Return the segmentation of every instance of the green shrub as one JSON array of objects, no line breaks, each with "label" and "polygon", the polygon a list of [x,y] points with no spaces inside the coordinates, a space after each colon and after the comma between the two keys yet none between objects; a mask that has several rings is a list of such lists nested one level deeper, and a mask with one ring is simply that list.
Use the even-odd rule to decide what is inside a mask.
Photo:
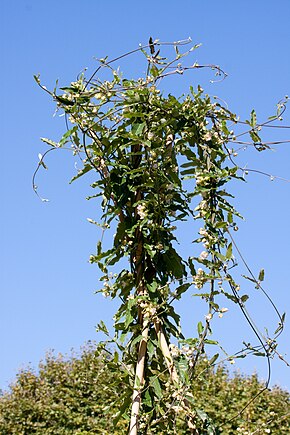
[{"label": "green shrub", "polygon": [[[0,398],[0,435],[52,435],[125,434],[127,426],[126,420],[121,420],[115,428],[113,420],[120,407],[118,400],[122,385],[126,380],[122,378],[122,373],[114,371],[114,364],[111,359],[102,358],[91,343],[82,349],[79,355],[73,354],[66,358],[61,355],[56,356],[50,353],[46,357],[40,364],[37,372],[29,368],[21,371],[12,385]],[[263,387],[256,375],[244,376],[236,374],[231,378],[225,366],[220,366],[215,370],[204,361],[199,363],[197,375],[191,387],[197,409],[202,409],[210,417],[221,434],[269,434],[285,435],[290,433],[290,396],[288,392],[277,387],[263,392],[245,409],[241,415],[236,416]],[[181,419],[176,422],[177,434],[188,434],[188,427]],[[149,433],[161,433],[157,425],[155,432],[153,428],[146,431]],[[205,428],[199,427],[199,434],[207,433]]]}]

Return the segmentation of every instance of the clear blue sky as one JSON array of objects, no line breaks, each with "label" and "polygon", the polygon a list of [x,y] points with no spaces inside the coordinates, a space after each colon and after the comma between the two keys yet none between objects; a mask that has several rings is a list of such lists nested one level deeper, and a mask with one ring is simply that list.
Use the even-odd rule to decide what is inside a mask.
[{"label": "clear blue sky", "polygon": [[[87,261],[90,254],[94,252],[99,233],[85,218],[98,216],[97,205],[84,199],[89,192],[88,181],[84,179],[71,185],[67,183],[74,172],[74,161],[64,152],[51,154],[47,161],[49,170],[38,177],[39,191],[51,201],[43,204],[32,191],[31,178],[37,163],[37,154],[46,150],[39,138],[46,136],[58,141],[65,128],[62,118],[53,117],[54,105],[33,81],[33,74],[41,73],[43,82],[49,87],[58,78],[62,86],[74,80],[80,70],[96,65],[92,57],[113,57],[148,41],[149,36],[169,41],[192,37],[193,41],[204,44],[194,55],[198,63],[217,63],[230,75],[225,82],[212,85],[200,71],[174,82],[173,93],[182,94],[190,83],[196,86],[200,81],[208,93],[222,97],[233,111],[245,118],[254,107],[260,121],[273,114],[276,102],[290,91],[289,21],[290,3],[286,0],[278,2],[262,1],[150,1],[143,2],[131,1],[37,1],[3,0],[1,4],[1,150],[1,246],[0,387],[5,388],[20,368],[30,363],[35,367],[48,349],[64,352],[77,348],[87,340],[97,338],[94,327],[101,318],[109,322],[117,305],[92,292],[98,288],[98,270]],[[269,180],[259,175],[250,175],[246,184],[234,188],[237,206],[246,219],[241,225],[236,240],[256,274],[263,266],[266,271],[265,285],[280,310],[290,312],[289,279],[289,245],[290,183]],[[290,147],[286,144],[277,146],[277,152],[261,153],[245,153],[240,156],[241,164],[290,179]],[[232,310],[220,323],[218,330],[229,349],[238,350],[243,339],[250,340],[252,336],[241,316]],[[270,307],[263,302],[258,293],[245,284],[245,289],[251,296],[248,306],[260,327],[272,327],[273,318]],[[197,322],[195,299],[188,297],[180,307],[185,316],[184,325],[188,335]],[[272,364],[272,381],[290,389],[289,370],[280,360]],[[249,359],[240,365],[242,371],[249,373],[257,369],[262,378],[266,377],[266,362],[260,359]],[[278,348],[282,354],[289,353],[290,327],[288,322]],[[268,140],[279,138],[290,139],[289,130],[277,133],[269,131],[263,137]],[[129,58],[128,72],[134,74],[142,58]],[[284,122],[290,126],[290,107]]]}]

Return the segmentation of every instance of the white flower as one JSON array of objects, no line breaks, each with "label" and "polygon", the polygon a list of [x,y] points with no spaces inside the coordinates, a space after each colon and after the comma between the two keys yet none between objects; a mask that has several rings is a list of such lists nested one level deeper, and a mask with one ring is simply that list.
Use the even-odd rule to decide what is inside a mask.
[{"label": "white flower", "polygon": [[177,346],[173,344],[170,344],[169,347],[172,357],[176,357],[178,356],[180,352]]},{"label": "white flower", "polygon": [[207,321],[210,321],[212,318],[214,316],[210,313],[206,315],[205,318]]},{"label": "white flower", "polygon": [[202,252],[201,253],[199,257],[201,260],[205,260],[208,256],[208,252],[204,251]]},{"label": "white flower", "polygon": [[210,141],[212,137],[211,131],[210,133],[209,131],[205,134],[204,139],[206,141]]},{"label": "white flower", "polygon": [[175,405],[171,407],[176,413],[179,413],[183,411],[183,410],[182,406],[176,405]]},{"label": "white flower", "polygon": [[144,204],[138,204],[137,209],[137,213],[141,219],[144,219],[145,218],[147,214],[146,212],[146,208]]}]

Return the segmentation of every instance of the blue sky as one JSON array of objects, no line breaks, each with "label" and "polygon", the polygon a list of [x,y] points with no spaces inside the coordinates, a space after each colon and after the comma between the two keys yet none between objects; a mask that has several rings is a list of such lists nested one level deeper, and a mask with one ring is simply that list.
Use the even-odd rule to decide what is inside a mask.
[{"label": "blue sky", "polygon": [[[98,270],[87,262],[90,254],[94,252],[99,233],[85,218],[98,216],[97,204],[84,200],[89,192],[89,180],[83,179],[69,186],[68,182],[74,173],[74,160],[66,152],[52,153],[47,160],[49,171],[41,173],[37,182],[40,192],[51,201],[43,204],[32,191],[31,178],[38,161],[37,154],[46,150],[40,136],[58,140],[65,129],[63,118],[53,117],[54,105],[34,83],[33,74],[41,73],[42,81],[50,88],[58,77],[60,85],[69,84],[84,67],[94,68],[94,57],[114,57],[147,42],[149,37],[170,41],[192,37],[193,43],[202,43],[202,47],[194,53],[194,61],[219,65],[230,75],[223,83],[209,84],[209,76],[199,71],[172,82],[172,93],[179,95],[200,82],[208,93],[223,98],[232,110],[245,118],[254,107],[261,122],[274,113],[276,102],[290,92],[289,22],[290,4],[286,0],[276,3],[268,1],[154,1],[139,2],[133,1],[31,1],[3,0],[1,4],[1,131],[2,158],[1,163],[1,194],[2,198],[1,225],[1,299],[0,338],[2,353],[0,364],[0,387],[5,389],[20,368],[30,363],[35,367],[48,349],[66,353],[90,339],[97,339],[94,327],[100,319],[110,322],[117,304],[92,293],[98,288]],[[266,271],[265,286],[281,311],[290,311],[289,280],[289,245],[290,183],[250,174],[246,183],[233,187],[236,205],[245,218],[236,237],[240,247],[256,274],[263,267]],[[240,164],[290,179],[290,147],[286,144],[277,146],[275,152],[260,153],[244,152],[239,156]],[[251,334],[240,314],[232,310],[216,328],[229,349],[239,350],[242,340],[251,340]],[[273,320],[272,311],[257,292],[244,285],[251,296],[248,306],[260,327],[271,327]],[[185,329],[188,335],[198,322],[196,300],[189,296],[180,305]],[[290,389],[289,370],[281,361],[274,361],[272,367],[272,381]],[[266,377],[266,361],[248,358],[239,365],[246,374],[257,370],[262,379]],[[133,75],[142,72],[141,56],[129,58],[125,73]],[[275,131],[268,129],[263,136],[264,140],[290,139],[289,130]],[[288,322],[278,350],[289,357],[290,327]],[[290,125],[290,109],[284,116],[285,124]],[[187,244],[184,253],[194,248]]]}]

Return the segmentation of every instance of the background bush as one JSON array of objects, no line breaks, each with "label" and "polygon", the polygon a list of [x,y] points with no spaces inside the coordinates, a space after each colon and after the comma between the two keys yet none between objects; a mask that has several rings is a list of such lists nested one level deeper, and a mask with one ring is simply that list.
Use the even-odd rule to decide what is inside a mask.
[{"label": "background bush", "polygon": [[[120,409],[119,396],[123,383],[128,381],[115,368],[113,359],[101,357],[93,343],[83,348],[79,354],[73,354],[68,357],[48,353],[44,361],[40,363],[37,372],[30,368],[20,371],[8,391],[1,394],[0,401],[0,435],[28,435],[32,434],[43,435],[62,435],[73,434],[77,435],[98,434],[126,434],[127,422],[121,419],[116,427],[112,419]],[[206,412],[223,434],[260,434],[267,433],[285,435],[290,433],[290,393],[278,387],[263,392],[249,405],[242,414],[236,417],[241,410],[263,387],[256,375],[244,376],[236,373],[232,378],[224,366],[220,366],[215,370],[204,360],[198,365],[198,374],[192,384],[192,391],[197,407]],[[187,424],[181,421],[176,423],[178,433],[188,434]],[[205,433],[205,428],[199,427],[200,434]],[[161,433],[156,426],[157,433]],[[152,429],[149,433],[155,433]]]}]

